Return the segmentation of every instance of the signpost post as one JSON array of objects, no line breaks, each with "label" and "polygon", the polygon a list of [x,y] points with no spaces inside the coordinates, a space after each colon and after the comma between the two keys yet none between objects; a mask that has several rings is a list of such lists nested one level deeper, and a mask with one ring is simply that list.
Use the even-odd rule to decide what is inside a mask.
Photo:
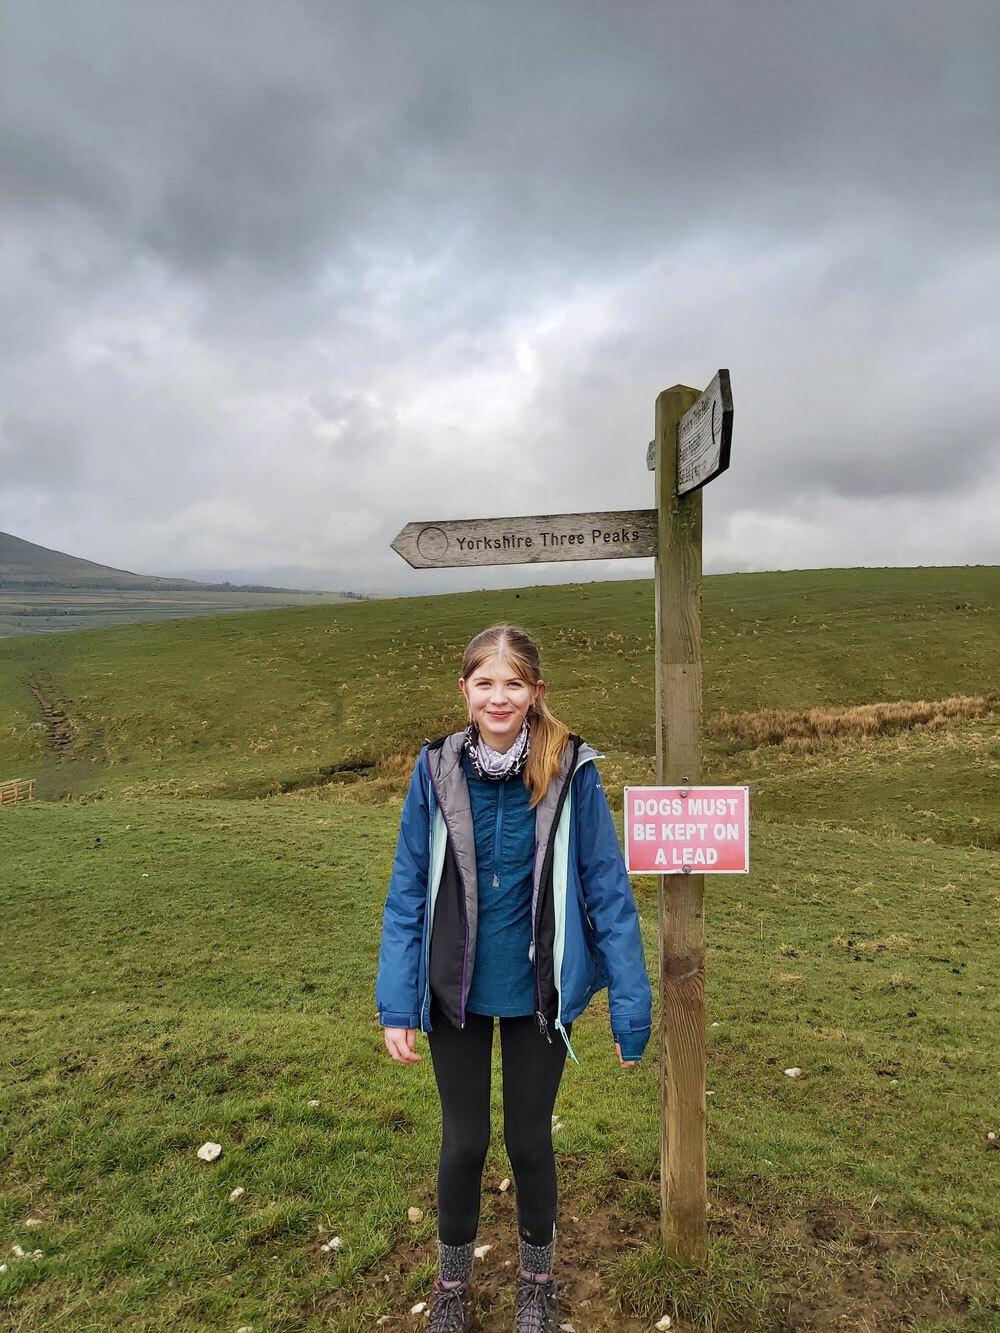
[{"label": "signpost post", "polygon": [[[704,877],[693,873],[674,882],[662,875],[659,881],[661,1027],[661,1234],[668,1253],[679,1258],[700,1262],[707,1254],[707,1205],[705,1105],[704,942]],[[701,782],[702,670],[701,651],[702,491],[679,496],[679,426],[698,398],[697,390],[678,385],[661,393],[656,401],[655,468],[659,536],[655,575],[656,657],[656,783],[684,786]]]},{"label": "signpost post", "polygon": [[[391,545],[414,568],[446,567],[655,556],[656,694],[656,762],[658,786],[677,789],[677,799],[684,802],[701,779],[702,660],[701,656],[702,487],[729,467],[733,408],[728,370],[720,370],[704,393],[680,384],[663,392],[656,400],[656,432],[647,452],[647,466],[655,472],[656,509],[480,520],[447,520],[408,523]],[[704,878],[698,867],[715,872],[707,850],[659,876],[661,1015],[661,1232],[666,1249],[676,1258],[700,1263],[707,1254],[707,1195],[705,1129]]]}]

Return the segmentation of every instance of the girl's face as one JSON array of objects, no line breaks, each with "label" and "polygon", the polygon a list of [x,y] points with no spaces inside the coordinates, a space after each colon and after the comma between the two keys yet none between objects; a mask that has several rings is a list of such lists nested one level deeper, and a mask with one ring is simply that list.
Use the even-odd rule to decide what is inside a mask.
[{"label": "girl's face", "polygon": [[510,748],[520,731],[531,704],[543,694],[545,686],[541,680],[533,685],[529,684],[506,659],[493,655],[482,662],[470,677],[459,679],[460,689],[468,704],[471,717],[485,743],[491,748],[503,753]]}]

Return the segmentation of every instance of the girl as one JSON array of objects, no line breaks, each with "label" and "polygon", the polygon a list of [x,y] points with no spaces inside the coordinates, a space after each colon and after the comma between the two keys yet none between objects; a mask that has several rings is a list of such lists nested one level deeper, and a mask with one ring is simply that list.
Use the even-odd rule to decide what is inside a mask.
[{"label": "girl", "polygon": [[551,1134],[552,1109],[570,1044],[571,1026],[596,991],[608,986],[613,1038],[623,1067],[640,1059],[649,1036],[651,1000],[636,911],[610,811],[593,759],[600,757],[548,711],[538,648],[524,630],[497,625],[476,636],[465,650],[459,686],[468,706],[469,726],[426,746],[419,755],[406,798],[384,916],[376,1000],[389,1054],[404,1065],[422,1060],[414,1050],[416,1029],[426,1031],[442,1108],[443,1131],[437,1183],[439,1265],[429,1329],[437,1333],[461,1333],[471,1327],[470,1273],[479,1217],[482,1172],[490,1135],[490,1074],[494,1017],[500,1020],[505,1143],[516,1181],[521,1263],[516,1300],[516,1333],[550,1333],[558,1328],[557,1284],[552,1274],[557,1194]]}]

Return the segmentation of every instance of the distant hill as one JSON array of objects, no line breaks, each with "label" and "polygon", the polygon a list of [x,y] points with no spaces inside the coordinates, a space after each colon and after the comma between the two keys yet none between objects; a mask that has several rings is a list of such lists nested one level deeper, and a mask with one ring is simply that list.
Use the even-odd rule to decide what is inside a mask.
[{"label": "distant hill", "polygon": [[0,531],[0,640],[148,621],[213,616],[229,612],[270,609],[290,605],[342,603],[347,600],[368,600],[363,593],[305,590],[250,583],[215,582],[137,574],[52,550]]},{"label": "distant hill", "polygon": [[291,592],[296,590],[256,585],[235,585],[228,583],[206,583],[193,580],[142,575],[106,566],[44,547],[0,531],[0,588],[10,591],[95,590],[166,591],[275,592]]}]

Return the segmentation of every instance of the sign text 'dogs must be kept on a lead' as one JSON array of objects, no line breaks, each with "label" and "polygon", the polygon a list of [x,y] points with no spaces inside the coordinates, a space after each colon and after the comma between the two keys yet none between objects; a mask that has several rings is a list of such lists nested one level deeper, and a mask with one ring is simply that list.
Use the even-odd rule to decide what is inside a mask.
[{"label": "sign text 'dogs must be kept on a lead'", "polygon": [[692,787],[626,787],[624,795],[624,817],[627,869],[632,874],[749,873],[749,795],[746,787]]}]

